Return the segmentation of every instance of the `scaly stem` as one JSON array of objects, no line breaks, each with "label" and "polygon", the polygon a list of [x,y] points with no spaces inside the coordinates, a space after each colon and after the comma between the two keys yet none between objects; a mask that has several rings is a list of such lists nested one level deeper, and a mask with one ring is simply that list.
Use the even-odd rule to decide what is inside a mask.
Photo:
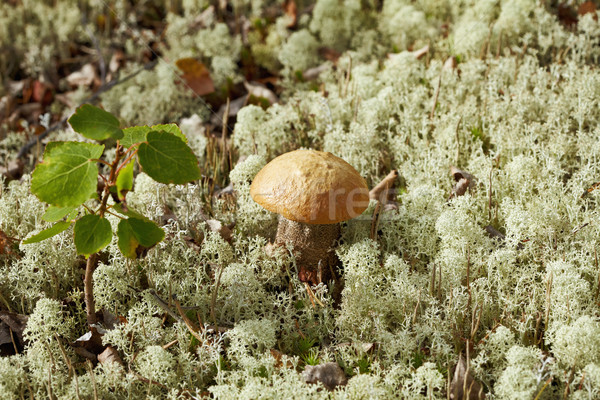
[{"label": "scaly stem", "polygon": [[[84,281],[84,294],[86,306],[87,320],[88,325],[97,323],[97,320],[95,308],[95,303],[93,295],[93,274],[97,265],[98,257],[98,253],[93,253],[87,260]],[[123,154],[122,147],[119,143],[117,146],[115,159],[110,166],[111,169],[107,184],[105,184],[104,190],[102,196],[101,205],[98,211],[98,216],[103,217],[108,208],[107,205],[108,199],[110,195],[110,187],[115,184],[119,162]]]}]

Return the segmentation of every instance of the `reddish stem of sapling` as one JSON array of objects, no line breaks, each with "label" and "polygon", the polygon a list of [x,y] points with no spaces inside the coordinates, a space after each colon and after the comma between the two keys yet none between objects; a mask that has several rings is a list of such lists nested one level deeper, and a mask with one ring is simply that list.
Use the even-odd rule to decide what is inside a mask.
[{"label": "reddish stem of sapling", "polygon": [[[98,253],[94,253],[89,256],[87,260],[84,281],[84,296],[86,305],[87,321],[88,325],[97,324],[97,319],[95,309],[95,301],[93,295],[93,273],[97,265],[98,257]],[[107,210],[107,204],[110,193],[110,187],[115,185],[118,170],[119,162],[123,154],[121,145],[117,144],[115,160],[110,164],[106,163],[110,166],[110,172],[107,184],[106,183],[103,192],[100,206],[98,210],[98,215],[102,218]]]}]

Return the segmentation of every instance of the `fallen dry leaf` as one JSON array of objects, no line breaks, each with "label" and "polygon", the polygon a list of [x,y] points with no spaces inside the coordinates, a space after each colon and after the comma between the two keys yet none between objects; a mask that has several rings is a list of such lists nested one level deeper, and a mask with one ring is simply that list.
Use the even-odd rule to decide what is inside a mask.
[{"label": "fallen dry leaf", "polygon": [[226,225],[225,225],[220,221],[214,219],[210,219],[205,221],[211,230],[211,231],[219,233],[223,239],[229,242],[231,242],[232,238],[232,232],[230,228]]},{"label": "fallen dry leaf", "polygon": [[284,355],[283,353],[275,349],[270,349],[271,354],[275,360],[275,367],[278,368],[284,367],[287,368],[293,368],[293,363],[289,360],[285,360],[287,361],[283,362],[282,359]]},{"label": "fallen dry leaf", "polygon": [[70,86],[75,88],[80,87],[88,87],[93,85],[97,81],[99,84],[99,78],[97,74],[96,69],[93,64],[89,63],[83,66],[79,71],[76,71],[67,76],[65,79]]},{"label": "fallen dry leaf", "polygon": [[32,93],[31,97],[33,101],[42,104],[42,106],[46,106],[52,103],[53,99],[53,94],[52,87],[45,83],[38,80],[34,80],[32,84]]},{"label": "fallen dry leaf", "polygon": [[286,26],[288,28],[292,28],[296,25],[297,21],[297,6],[295,1],[293,0],[286,0],[283,5],[284,10],[285,14],[289,17],[290,21]]},{"label": "fallen dry leaf", "polygon": [[581,4],[580,4],[578,8],[577,13],[579,16],[582,16],[589,13],[594,13],[593,17],[597,22],[598,16],[597,18],[597,14],[595,14],[597,8],[594,2],[592,1],[587,1]]},{"label": "fallen dry leaf", "polygon": [[183,73],[182,77],[187,87],[200,97],[214,92],[215,88],[209,72],[205,65],[201,62],[193,58],[183,58],[176,61],[176,65]]},{"label": "fallen dry leaf", "polygon": [[477,180],[477,178],[471,174],[465,171],[461,170],[454,166],[450,166],[450,171],[454,178],[456,183],[452,190],[450,197],[451,198],[455,196],[461,196],[465,194],[467,190],[474,190]]},{"label": "fallen dry leaf", "polygon": [[330,391],[339,385],[347,385],[347,379],[345,374],[341,367],[335,362],[329,362],[315,366],[307,365],[303,371],[302,376],[305,382],[314,384],[315,383],[320,382]]},{"label": "fallen dry leaf", "polygon": [[[249,95],[244,95],[231,101],[229,105],[228,119],[231,118],[236,117],[240,109],[247,104],[248,99]],[[211,124],[217,127],[222,127],[223,123],[223,117],[225,113],[227,106],[225,103],[219,109],[217,113],[211,116]],[[202,125],[202,129],[205,129],[201,121],[200,122],[201,127]]]},{"label": "fallen dry leaf", "polygon": [[8,355],[15,354],[15,345],[19,351],[23,349],[25,345],[25,342],[23,338],[23,332],[26,326],[28,320],[28,316],[21,314],[14,313],[6,311],[0,311],[0,345],[2,349],[1,352],[2,355]]},{"label": "fallen dry leaf", "polygon": [[457,61],[455,57],[453,56],[451,56],[444,62],[443,69],[447,70],[451,70],[455,69],[457,65]]},{"label": "fallen dry leaf", "polygon": [[461,354],[455,368],[453,377],[449,389],[449,398],[455,400],[461,400],[465,399],[470,400],[482,400],[486,398],[486,396],[480,383],[479,383],[472,378],[465,360]]},{"label": "fallen dry leaf", "polygon": [[330,64],[326,62],[316,67],[310,68],[303,72],[302,76],[305,81],[310,81],[318,78],[321,73],[328,70],[330,68]]},{"label": "fallen dry leaf", "polygon": [[[3,175],[7,181],[16,180],[20,179],[23,174],[24,168],[24,164],[22,160],[18,159],[14,160],[8,162],[6,166],[0,166],[0,175]],[[0,231],[0,245],[2,242],[2,237]],[[0,247],[0,254],[2,254],[2,250]]]},{"label": "fallen dry leaf", "polygon": [[279,102],[278,97],[269,89],[263,85],[256,83],[249,83],[244,80],[244,85],[249,94],[255,97],[264,98],[268,100],[270,104],[274,104]]},{"label": "fallen dry leaf", "polygon": [[102,364],[116,363],[122,365],[123,365],[123,362],[117,350],[112,347],[110,345],[106,347],[104,351],[97,356],[99,362]]}]

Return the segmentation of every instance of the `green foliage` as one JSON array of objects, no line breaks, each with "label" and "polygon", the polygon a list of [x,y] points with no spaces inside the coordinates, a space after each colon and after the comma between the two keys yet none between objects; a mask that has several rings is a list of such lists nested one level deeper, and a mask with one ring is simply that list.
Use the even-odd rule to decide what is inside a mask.
[{"label": "green foliage", "polygon": [[136,258],[136,250],[140,245],[147,248],[151,247],[164,239],[165,232],[153,222],[143,220],[138,218],[130,217],[131,218],[120,220],[117,231],[118,241],[119,248],[124,256],[131,258]]},{"label": "green foliage", "polygon": [[156,181],[163,183],[173,183],[180,184],[199,179],[201,174],[196,157],[191,149],[175,135],[165,131],[150,131],[147,135],[147,140],[141,143],[139,147],[138,154],[140,164],[145,172]]},{"label": "green foliage", "polygon": [[59,234],[67,229],[71,226],[72,222],[68,221],[60,221],[55,224],[51,227],[44,230],[24,240],[23,239],[23,244],[27,244],[39,242],[47,239]]},{"label": "green foliage", "polygon": [[118,174],[116,181],[116,186],[117,194],[120,200],[124,200],[125,196],[122,190],[130,191],[133,187],[133,180],[134,176],[133,172],[134,166],[134,162],[132,161],[123,167]]},{"label": "green foliage", "polygon": [[[74,130],[88,138],[97,140],[112,139],[123,139],[129,152],[136,147],[140,165],[158,181],[165,182],[185,183],[199,178],[200,172],[197,160],[192,151],[187,145],[187,139],[175,124],[133,127],[121,130],[117,119],[111,114],[99,108],[86,104],[78,109],[69,120]],[[62,221],[26,240],[24,244],[39,242],[62,232],[71,225],[71,220],[76,217],[75,207],[82,204],[96,193],[98,168],[95,164],[105,150],[103,145],[75,142],[51,142],[46,148],[43,161],[33,173],[31,191],[41,200],[52,204],[43,217],[50,222],[58,221],[68,215],[72,214],[68,221]],[[85,215],[75,221],[74,240],[78,253],[88,256],[101,250],[111,242],[113,234],[111,225],[103,215],[107,211],[106,198],[112,187],[116,190],[120,199],[124,200],[123,190],[131,191],[133,184],[133,160],[121,165],[117,159],[110,167],[118,173],[104,194],[97,214]],[[119,247],[127,257],[135,258],[137,246],[151,247],[164,238],[164,230],[133,211],[125,210],[125,214],[133,217],[120,221],[118,231]],[[121,142],[117,142],[120,150],[124,152]]]},{"label": "green foliage", "polygon": [[65,142],[51,142],[46,147],[43,162],[38,165],[32,175],[31,191],[41,200],[52,205],[61,207],[78,206],[93,196],[96,192],[98,168],[94,159],[98,159],[104,151],[104,146],[87,143]]},{"label": "green foliage", "polygon": [[48,208],[42,217],[45,221],[50,222],[56,222],[62,219],[66,216],[76,211],[76,207],[65,207],[49,206]]},{"label": "green foliage", "polygon": [[87,257],[98,252],[108,245],[112,238],[112,231],[111,226],[107,219],[96,215],[90,214],[82,217],[75,222],[74,233],[74,242],[78,253],[86,256]]},{"label": "green foliage", "polygon": [[111,114],[103,110],[85,103],[67,120],[74,130],[89,139],[100,141],[110,138],[117,140],[123,138],[123,133],[119,126],[120,124],[117,118]]}]

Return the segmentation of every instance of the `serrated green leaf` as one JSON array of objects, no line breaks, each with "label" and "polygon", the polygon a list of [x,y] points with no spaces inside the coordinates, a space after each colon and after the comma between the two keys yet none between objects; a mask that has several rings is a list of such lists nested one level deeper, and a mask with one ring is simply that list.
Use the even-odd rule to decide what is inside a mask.
[{"label": "serrated green leaf", "polygon": [[123,130],[124,137],[120,139],[120,143],[123,147],[128,148],[137,143],[140,143],[146,141],[146,136],[150,129],[148,126],[135,126],[131,127],[125,128]]},{"label": "serrated green leaf", "polygon": [[87,138],[100,141],[110,138],[117,139],[121,139],[123,135],[118,119],[108,112],[89,104],[84,104],[76,110],[75,114],[70,117],[68,121],[74,130]]},{"label": "serrated green leaf", "polygon": [[163,240],[165,235],[163,230],[151,221],[135,218],[128,218],[130,219],[120,221],[118,225],[117,235],[118,237],[118,246],[124,256],[131,258],[136,258],[137,255],[136,250],[140,245],[147,248],[151,247]]},{"label": "serrated green leaf", "polygon": [[162,124],[158,125],[155,125],[151,127],[147,126],[134,126],[123,129],[124,137],[120,141],[121,145],[128,148],[137,143],[141,143],[147,141],[147,134],[152,131],[164,131],[172,134],[180,138],[185,143],[187,143],[187,138],[176,124]]},{"label": "serrated green leaf", "polygon": [[118,199],[123,200],[126,195],[121,192],[124,190],[130,191],[133,186],[133,172],[134,163],[133,160],[120,170],[116,182]]},{"label": "serrated green leaf", "polygon": [[122,203],[118,203],[113,206],[113,210],[118,212],[119,213],[128,217],[131,217],[143,220],[149,221],[151,220],[147,218],[141,214],[128,208],[127,206]]},{"label": "serrated green leaf", "polygon": [[164,124],[154,125],[150,127],[150,130],[159,131],[164,131],[172,134],[180,138],[185,143],[189,142],[188,141],[187,137],[183,133],[178,125],[172,123],[170,124]]},{"label": "serrated green leaf", "polygon": [[55,224],[51,227],[44,230],[35,235],[34,235],[22,241],[23,244],[29,244],[38,242],[42,241],[59,234],[69,228],[72,222],[68,221],[60,221]]},{"label": "serrated green leaf", "polygon": [[136,249],[139,245],[139,243],[136,239],[134,235],[133,230],[128,220],[123,219],[119,223],[117,229],[118,242],[118,246],[121,252],[125,257],[132,258],[136,258]]},{"label": "serrated green leaf", "polygon": [[129,218],[128,220],[131,227],[134,235],[137,240],[141,245],[145,247],[149,247],[153,246],[164,239],[165,235],[164,231],[154,222],[135,218]]},{"label": "serrated green leaf", "polygon": [[201,174],[196,157],[191,149],[176,136],[164,131],[150,131],[147,136],[147,141],[141,144],[138,150],[139,161],[145,173],[158,182],[167,184],[169,183],[182,184],[199,179]]},{"label": "serrated green leaf", "polygon": [[31,190],[39,199],[51,205],[59,207],[75,207],[80,205],[96,193],[98,168],[96,163],[90,159],[97,159],[103,154],[104,145],[76,142],[51,142],[46,147],[42,163],[38,164],[32,175]]},{"label": "serrated green leaf", "polygon": [[42,217],[42,219],[48,222],[56,222],[62,219],[66,216],[74,211],[77,207],[63,207],[49,206],[48,208]]},{"label": "serrated green leaf", "polygon": [[90,214],[82,217],[75,223],[74,232],[74,240],[77,251],[77,254],[81,254],[88,257],[92,254],[96,253],[108,245],[112,238],[112,231],[111,226],[108,220],[97,215]]}]

